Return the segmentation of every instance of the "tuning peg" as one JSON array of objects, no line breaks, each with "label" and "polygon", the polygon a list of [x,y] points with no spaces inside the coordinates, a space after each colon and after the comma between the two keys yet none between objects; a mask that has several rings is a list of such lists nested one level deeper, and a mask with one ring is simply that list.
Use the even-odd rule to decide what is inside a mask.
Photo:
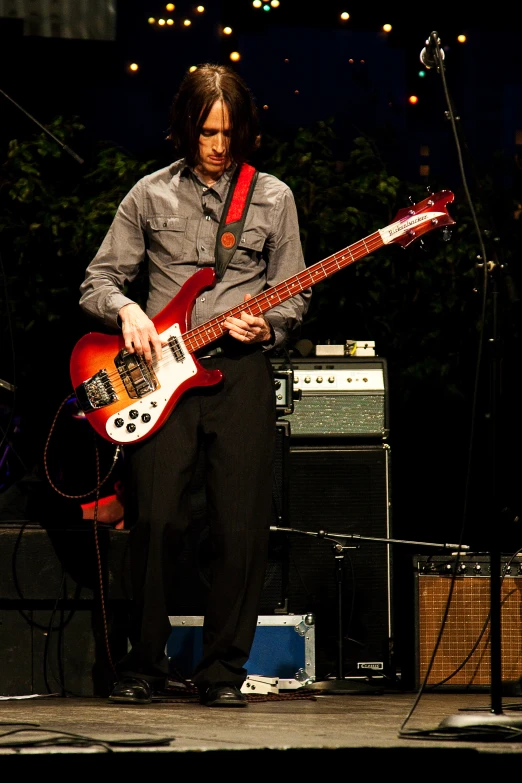
[{"label": "tuning peg", "polygon": [[447,242],[451,239],[452,231],[450,227],[446,226],[442,229],[442,233],[441,231],[443,241]]}]

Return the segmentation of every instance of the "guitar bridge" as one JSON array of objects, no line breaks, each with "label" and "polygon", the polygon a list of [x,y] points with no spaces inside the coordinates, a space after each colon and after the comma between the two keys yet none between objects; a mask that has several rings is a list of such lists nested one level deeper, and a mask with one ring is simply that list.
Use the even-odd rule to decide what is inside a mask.
[{"label": "guitar bridge", "polygon": [[110,381],[106,370],[101,370],[78,386],[75,390],[76,397],[81,408],[85,413],[89,413],[93,411],[107,406],[118,400],[118,398]]},{"label": "guitar bridge", "polygon": [[125,348],[116,355],[115,363],[128,395],[131,399],[138,399],[147,395],[159,387],[159,382],[154,372],[144,359],[136,354],[131,354]]}]

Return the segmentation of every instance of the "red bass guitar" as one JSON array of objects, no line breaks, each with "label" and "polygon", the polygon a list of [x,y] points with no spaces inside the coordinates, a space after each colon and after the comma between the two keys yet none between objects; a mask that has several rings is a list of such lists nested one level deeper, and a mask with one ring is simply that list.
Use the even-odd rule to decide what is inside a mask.
[{"label": "red bass guitar", "polygon": [[70,360],[70,375],[77,400],[87,419],[99,435],[116,444],[129,444],[145,439],[157,431],[171,414],[182,395],[191,388],[215,385],[223,379],[220,370],[207,370],[198,361],[194,353],[218,340],[226,331],[222,325],[228,316],[239,317],[243,311],[258,316],[387,244],[397,243],[405,247],[428,231],[455,223],[445,206],[454,200],[453,193],[445,190],[429,196],[417,204],[400,210],[391,224],[266,290],[249,300],[194,328],[190,327],[192,307],[197,297],[215,284],[215,273],[211,267],[204,268],[190,277],[167,306],[152,319],[159,334],[166,342],[162,354],[150,368],[140,357],[126,350],[121,336],[91,332],[82,337],[75,345]]}]

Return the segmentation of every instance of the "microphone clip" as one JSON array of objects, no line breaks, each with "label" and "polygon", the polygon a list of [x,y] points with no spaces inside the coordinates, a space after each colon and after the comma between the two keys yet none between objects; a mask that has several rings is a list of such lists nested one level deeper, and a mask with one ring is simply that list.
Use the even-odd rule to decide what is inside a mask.
[{"label": "microphone clip", "polygon": [[420,53],[420,61],[428,70],[434,68],[438,69],[441,66],[445,56],[444,50],[440,46],[441,42],[437,32],[433,31],[425,42],[426,45]]}]

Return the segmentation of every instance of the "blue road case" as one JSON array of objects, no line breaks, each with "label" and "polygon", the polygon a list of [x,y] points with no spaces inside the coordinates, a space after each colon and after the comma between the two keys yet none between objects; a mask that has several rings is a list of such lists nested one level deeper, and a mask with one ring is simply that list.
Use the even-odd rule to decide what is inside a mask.
[{"label": "blue road case", "polygon": [[[315,681],[315,631],[314,616],[310,614],[286,614],[284,615],[260,615],[250,656],[245,666],[249,679],[265,679],[278,690],[293,690],[309,685]],[[169,616],[172,631],[167,644],[167,654],[175,670],[189,681],[195,665],[201,657],[203,616]]]}]

